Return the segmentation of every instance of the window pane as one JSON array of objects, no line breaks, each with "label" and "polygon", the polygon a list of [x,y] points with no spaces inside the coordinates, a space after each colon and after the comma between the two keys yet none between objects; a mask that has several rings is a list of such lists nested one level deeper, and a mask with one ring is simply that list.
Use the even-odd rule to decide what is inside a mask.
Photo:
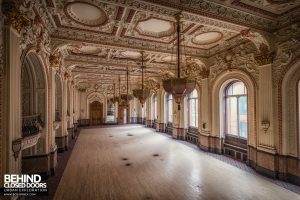
[{"label": "window pane", "polygon": [[247,138],[247,100],[246,96],[243,96],[239,98],[239,128],[240,136],[246,138]]},{"label": "window pane", "polygon": [[173,116],[173,106],[172,99],[172,95],[170,95],[172,94],[168,95],[167,104],[167,114],[168,116],[167,115],[168,122],[172,122]]},{"label": "window pane", "polygon": [[198,99],[195,99],[195,110],[194,108],[195,112],[195,127],[198,127]]},{"label": "window pane", "polygon": [[153,96],[152,103],[152,117],[154,120],[157,119],[157,97],[155,96]]},{"label": "window pane", "polygon": [[189,109],[190,115],[190,126],[195,126],[195,104],[194,99],[190,99],[189,103],[190,101],[190,111]]},{"label": "window pane", "polygon": [[238,132],[237,111],[237,98],[235,97],[228,97],[226,100],[226,120],[227,134],[230,134],[238,136]]},{"label": "window pane", "polygon": [[236,82],[232,84],[233,90],[232,94],[235,95],[241,95],[245,94],[246,88],[245,90],[245,86],[243,82],[237,81],[239,82]]}]

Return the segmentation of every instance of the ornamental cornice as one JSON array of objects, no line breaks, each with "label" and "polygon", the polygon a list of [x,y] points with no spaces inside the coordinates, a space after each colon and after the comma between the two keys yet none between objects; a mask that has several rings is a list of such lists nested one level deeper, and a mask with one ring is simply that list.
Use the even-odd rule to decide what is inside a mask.
[{"label": "ornamental cornice", "polygon": [[263,43],[261,43],[259,49],[259,54],[254,57],[255,60],[259,66],[265,66],[263,65],[271,64],[273,61],[274,56],[274,52],[272,52],[270,51],[268,46]]},{"label": "ornamental cornice", "polygon": [[278,86],[280,78],[288,66],[295,60],[299,58],[300,54],[300,41],[296,39],[292,38],[292,39],[280,43],[276,46],[278,47],[274,58],[272,66],[273,80],[273,86],[276,87]]},{"label": "ornamental cornice", "polygon": [[262,15],[258,15],[255,13],[251,13],[240,10],[223,5],[207,0],[199,1],[189,0],[185,1],[179,0],[146,0],[163,6],[166,6],[172,9],[180,10],[192,13],[197,14],[211,18],[219,19],[230,23],[237,24],[244,26],[250,27],[254,29],[262,30],[271,32],[275,29],[277,29],[292,21],[295,21],[291,17],[292,14],[295,18],[299,18],[299,14],[295,11],[281,16],[281,18],[286,18],[283,20],[278,20],[278,18],[263,17]]},{"label": "ornamental cornice", "polygon": [[[116,66],[121,67],[125,69],[127,66],[130,67],[135,67],[140,66],[139,61],[134,61],[123,59],[113,59],[107,60],[106,58],[96,57],[92,57],[81,55],[69,55],[66,59],[65,57],[65,61],[73,64],[77,63],[80,64],[85,63],[86,65],[91,64],[103,64],[112,66]],[[167,64],[159,63],[160,64],[153,63],[149,63],[145,65],[147,65],[147,68],[153,68],[151,67],[162,68],[169,68],[174,66],[175,65],[165,63]]]},{"label": "ornamental cornice", "polygon": [[210,72],[209,77],[211,82],[221,73],[226,70],[230,71],[234,69],[239,69],[245,71],[253,76],[256,81],[258,82],[259,77],[258,64],[255,59],[255,55],[252,53],[246,53],[242,51],[231,55],[228,54],[224,57],[217,55],[215,57],[215,63],[210,68]]},{"label": "ornamental cornice", "polygon": [[[122,48],[128,48],[142,50],[157,52],[168,53],[174,53],[174,48],[168,44],[165,44],[157,42],[151,42],[139,39],[116,37],[108,35],[90,34],[85,33],[63,28],[53,34],[52,37],[55,40],[62,40],[70,42],[81,42],[102,45],[107,47]],[[186,51],[191,55],[197,57],[208,57],[208,51],[206,50],[192,48],[186,47]]]}]

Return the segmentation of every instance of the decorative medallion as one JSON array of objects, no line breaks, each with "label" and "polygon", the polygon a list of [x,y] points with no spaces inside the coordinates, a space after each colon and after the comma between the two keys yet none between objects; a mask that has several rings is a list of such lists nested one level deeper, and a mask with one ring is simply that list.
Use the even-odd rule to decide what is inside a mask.
[{"label": "decorative medallion", "polygon": [[137,23],[136,30],[140,35],[150,36],[151,37],[155,37],[159,38],[164,37],[171,35],[175,31],[174,24],[170,21],[165,20],[157,18],[152,18],[154,17],[144,20],[140,21]]},{"label": "decorative medallion", "polygon": [[206,45],[211,44],[217,42],[222,39],[223,35],[221,32],[213,31],[214,32],[209,32],[201,33],[195,36],[192,40],[193,43],[200,45]]},{"label": "decorative medallion", "polygon": [[67,4],[65,8],[65,12],[67,16],[76,22],[83,25],[90,26],[97,26],[104,25],[107,21],[108,19],[106,13],[100,8],[92,4],[85,2],[74,2]]},{"label": "decorative medallion", "polygon": [[130,51],[123,51],[120,53],[122,57],[124,57],[133,59],[137,59],[141,57],[141,53],[140,52]]}]

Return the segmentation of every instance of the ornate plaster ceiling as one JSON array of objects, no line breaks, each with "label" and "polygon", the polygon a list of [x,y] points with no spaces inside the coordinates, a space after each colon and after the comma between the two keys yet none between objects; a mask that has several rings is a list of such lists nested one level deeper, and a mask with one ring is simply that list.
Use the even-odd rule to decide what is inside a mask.
[{"label": "ornate plaster ceiling", "polygon": [[215,43],[222,39],[223,35],[221,32],[213,31],[211,32],[207,32],[201,33],[197,35],[193,38],[193,42],[198,45],[206,45]]},{"label": "ornate plaster ceiling", "polygon": [[77,1],[66,4],[65,8],[65,12],[68,17],[73,20],[80,24],[86,25],[89,26],[98,26],[102,25],[107,21],[107,17],[105,12],[100,8],[93,4],[88,3],[84,2],[75,2]]},{"label": "ornate plaster ceiling", "polygon": [[144,20],[137,23],[136,29],[139,33],[139,34],[148,36],[152,37],[156,37],[159,38],[171,35],[175,31],[174,24],[173,22],[159,19],[160,18],[151,18]]},{"label": "ornate plaster ceiling", "polygon": [[125,58],[139,59],[141,57],[141,53],[136,51],[124,51],[120,52],[120,55]]},{"label": "ornate plaster ceiling", "polygon": [[198,1],[190,0],[149,0],[145,1],[139,0],[124,1],[114,0],[88,0],[84,1],[54,0],[41,0],[46,7],[45,11],[48,21],[52,23],[51,45],[53,49],[58,49],[64,53],[64,64],[71,72],[76,82],[89,87],[93,84],[109,86],[121,76],[122,85],[126,82],[125,76],[127,67],[130,72],[130,83],[133,87],[141,82],[140,57],[140,51],[145,51],[146,76],[161,79],[163,73],[168,72],[176,74],[176,56],[176,36],[174,15],[181,10],[183,15],[182,22],[182,37],[181,42],[184,46],[184,53],[192,60],[200,63],[209,65],[212,58],[229,50],[242,45],[254,45],[246,38],[254,36],[250,34],[241,34],[250,30],[257,31],[261,34],[269,35],[275,30],[299,19],[299,9],[300,1],[294,0],[209,0]]}]

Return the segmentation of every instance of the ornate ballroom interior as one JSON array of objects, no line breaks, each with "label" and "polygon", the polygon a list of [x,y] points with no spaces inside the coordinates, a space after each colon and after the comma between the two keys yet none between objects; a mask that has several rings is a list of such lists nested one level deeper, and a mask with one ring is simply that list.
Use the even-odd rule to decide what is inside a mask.
[{"label": "ornate ballroom interior", "polygon": [[[178,199],[300,199],[300,0],[295,0],[1,0],[0,59],[0,184],[2,188],[4,174],[40,174],[48,184],[49,194],[46,199]],[[15,195],[12,199],[31,199]]]}]

